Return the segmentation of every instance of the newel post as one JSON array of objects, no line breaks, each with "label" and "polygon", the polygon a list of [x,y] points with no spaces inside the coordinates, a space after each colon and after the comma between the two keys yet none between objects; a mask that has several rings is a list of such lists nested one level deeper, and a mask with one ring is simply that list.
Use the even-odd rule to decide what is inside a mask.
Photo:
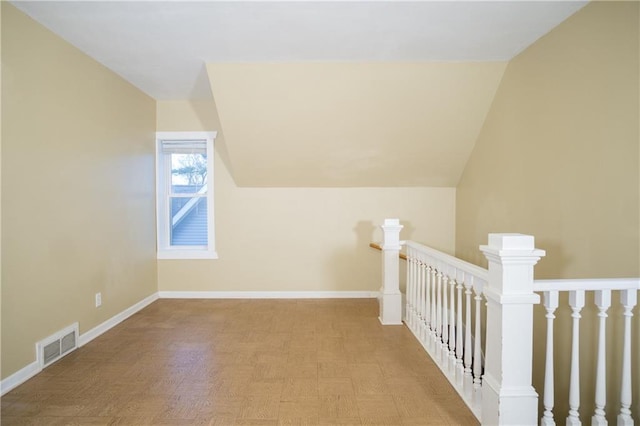
[{"label": "newel post", "polygon": [[401,248],[400,241],[400,232],[403,227],[399,222],[399,219],[385,219],[384,224],[382,226],[384,237],[382,248],[383,253],[382,276],[383,281],[379,300],[380,308],[380,314],[379,319],[382,324],[387,325],[391,325],[402,324],[402,298],[399,287],[399,253]]},{"label": "newel post", "polygon": [[539,303],[540,298],[533,290],[533,267],[546,252],[534,248],[534,237],[520,234],[489,234],[488,245],[479,247],[488,260],[489,279],[485,291],[487,302],[487,332],[485,358],[485,367],[482,390],[482,424],[491,425],[536,425],[538,421],[538,396],[532,384],[533,305]]}]

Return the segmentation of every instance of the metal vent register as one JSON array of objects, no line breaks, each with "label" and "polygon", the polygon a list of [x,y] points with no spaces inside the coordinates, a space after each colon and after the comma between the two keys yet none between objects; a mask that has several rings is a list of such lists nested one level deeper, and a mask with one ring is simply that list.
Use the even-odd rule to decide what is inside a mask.
[{"label": "metal vent register", "polygon": [[39,363],[41,368],[44,368],[62,357],[77,348],[78,324],[76,323],[68,327],[41,341],[36,344]]}]

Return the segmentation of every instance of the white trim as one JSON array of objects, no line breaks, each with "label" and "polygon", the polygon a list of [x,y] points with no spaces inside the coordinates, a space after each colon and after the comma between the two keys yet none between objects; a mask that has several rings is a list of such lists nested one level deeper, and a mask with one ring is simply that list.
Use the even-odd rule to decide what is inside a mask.
[{"label": "white trim", "polygon": [[88,331],[79,336],[78,341],[78,347],[81,347],[102,334],[120,323],[158,299],[158,293],[154,293],[137,303]]},{"label": "white trim", "polygon": [[[214,174],[214,142],[217,136],[217,132],[156,132],[156,231],[157,259],[218,259],[215,249]],[[171,169],[168,156],[163,154],[161,147],[163,141],[185,142],[190,141],[204,141],[206,145],[207,161],[207,186],[210,190],[206,192],[207,212],[207,236],[208,246],[169,246],[170,225],[168,200],[171,196],[168,185],[167,171]]]},{"label": "white trim", "polygon": [[336,298],[340,299],[353,298],[377,298],[380,293],[376,291],[160,291],[158,294],[160,299],[315,299],[321,299]]},{"label": "white trim", "polygon": [[640,290],[640,278],[612,278],[608,279],[567,279],[545,280],[534,280],[533,285],[533,291],[566,291],[583,290],[587,291],[604,290],[619,290],[636,289]]},{"label": "white trim", "polygon": [[4,395],[11,390],[15,388],[28,380],[37,374],[41,371],[38,361],[36,360],[0,382],[0,396]]},{"label": "white trim", "polygon": [[[43,370],[41,356],[37,345],[45,345],[65,334],[73,330],[77,333],[78,327],[78,322],[51,336],[36,343],[36,360],[0,382],[0,396],[1,396],[25,382]],[[89,342],[147,306],[158,299],[158,293],[156,292],[92,329],[78,337],[76,344],[78,348]]]},{"label": "white trim", "polygon": [[182,259],[218,259],[218,255],[216,251],[205,250],[207,249],[204,245],[202,249],[187,248],[179,249],[177,248],[159,251],[157,253],[157,259],[161,260]]},{"label": "white trim", "polygon": [[[81,347],[160,298],[165,299],[307,299],[314,298],[319,299],[338,298],[342,299],[353,298],[375,298],[379,296],[379,291],[160,291],[149,296],[106,321],[79,336],[76,346]],[[0,382],[0,397],[42,371],[38,359]]]},{"label": "white trim", "polygon": [[[94,328],[79,336],[76,343],[78,348],[89,342],[147,306],[158,299],[158,293],[156,292],[118,314]],[[0,382],[0,396],[1,396],[35,376],[43,370],[40,363],[40,356],[38,351],[36,351],[36,360]],[[64,334],[68,334],[68,331],[77,329],[78,324],[76,323],[64,329]],[[60,335],[60,332],[55,335],[49,337],[37,343],[36,346],[48,340],[53,337]]]},{"label": "white trim", "polygon": [[205,140],[209,138],[215,139],[217,136],[217,131],[205,132],[207,131],[164,131],[162,132],[156,132],[156,139],[163,140],[193,141],[200,141]]},{"label": "white trim", "polygon": [[[442,267],[451,267],[477,278],[487,283],[489,278],[488,269],[483,268],[427,246],[413,241],[406,241],[406,247],[411,248],[419,252],[419,255],[426,255],[432,257],[436,263],[442,262]],[[531,254],[531,250],[527,253]]]}]

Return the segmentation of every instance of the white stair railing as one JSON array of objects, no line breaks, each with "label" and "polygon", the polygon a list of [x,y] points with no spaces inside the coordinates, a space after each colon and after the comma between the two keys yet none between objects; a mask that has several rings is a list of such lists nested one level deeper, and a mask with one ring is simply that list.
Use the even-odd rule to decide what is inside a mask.
[{"label": "white stair railing", "polygon": [[632,336],[638,337],[638,332],[631,334],[631,319],[640,287],[640,279],[588,279],[583,280],[567,279],[563,280],[534,280],[534,290],[543,294],[544,304],[547,314],[547,342],[545,366],[544,399],[545,410],[540,424],[546,426],[555,424],[553,412],[555,396],[553,390],[555,386],[553,341],[555,310],[558,306],[559,294],[567,291],[573,326],[572,330],[571,351],[569,371],[569,413],[566,421],[566,425],[581,425],[580,410],[580,322],[586,298],[585,292],[594,292],[593,300],[597,311],[597,340],[596,347],[590,350],[597,353],[595,375],[595,392],[594,397],[595,409],[591,417],[591,425],[608,425],[605,409],[607,402],[606,322],[609,308],[612,303],[612,292],[619,293],[619,298],[623,311],[623,331],[619,351],[611,352],[620,355],[622,362],[619,380],[620,386],[620,406],[616,412],[609,415],[609,420],[617,419],[617,426],[632,426],[634,421],[631,415],[632,391],[631,377],[640,373],[637,365],[633,371],[631,361]]},{"label": "white stair railing", "polygon": [[[489,424],[535,424],[537,417],[537,395],[531,384],[532,336],[532,305],[540,300],[532,291],[533,266],[544,252],[533,248],[533,237],[516,234],[490,234],[488,245],[481,248],[489,260],[489,269],[482,268],[413,241],[403,242],[406,248],[407,272],[405,323],[445,375],[478,419]],[[385,220],[385,241],[399,241],[399,220]],[[397,252],[393,258],[384,257],[384,271],[396,270]],[[394,281],[388,288],[384,284],[380,305],[389,308],[383,302],[397,285]],[[486,335],[487,343],[482,342],[484,329],[492,331]],[[486,362],[483,348],[487,348]],[[386,262],[395,262],[391,267]],[[384,272],[384,283],[388,279]]]},{"label": "white stair railing", "polygon": [[[592,291],[597,314],[597,345],[589,350],[596,354],[594,411],[588,414],[592,425],[606,425],[615,418],[618,426],[633,426],[632,377],[640,377],[640,366],[632,365],[632,350],[640,336],[638,331],[632,332],[631,320],[640,290],[640,278],[596,280],[533,280],[533,268],[545,251],[534,249],[534,237],[520,234],[489,234],[489,245],[479,247],[488,260],[489,268],[485,269],[413,241],[400,241],[399,235],[402,228],[398,219],[386,219],[383,228],[385,236],[380,318],[383,324],[400,324],[401,301],[398,272],[400,249],[404,244],[407,263],[406,297],[404,322],[483,425],[555,425],[554,410],[556,397],[568,398],[569,411],[565,421],[566,425],[581,425],[580,402],[580,326],[587,293]],[[547,327],[543,401],[543,412],[538,414],[538,395],[532,385],[533,349],[533,305],[540,302],[538,293],[542,293]],[[571,352],[569,363],[560,370],[569,374],[569,395],[558,395],[554,390],[554,331],[557,320],[572,322]],[[607,371],[607,320],[612,302],[612,293],[618,294],[622,309],[623,337],[618,350],[608,352],[621,357],[621,371]],[[606,413],[608,377],[620,374],[620,404],[615,413]],[[567,292],[571,316],[564,317],[557,313],[561,292]]]},{"label": "white stair railing", "polygon": [[408,327],[458,391],[477,417],[480,417],[482,373],[483,374],[481,334],[483,318],[481,303],[484,299],[483,294],[483,286],[487,279],[488,271],[413,241],[406,241],[407,268],[405,321]]}]

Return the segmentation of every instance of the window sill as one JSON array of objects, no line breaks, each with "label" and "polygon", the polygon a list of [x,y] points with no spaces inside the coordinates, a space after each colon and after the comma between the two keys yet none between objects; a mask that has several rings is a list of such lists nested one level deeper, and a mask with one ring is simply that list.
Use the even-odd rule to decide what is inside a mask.
[{"label": "window sill", "polygon": [[217,251],[213,251],[198,249],[176,249],[174,250],[165,250],[157,252],[157,259],[162,260],[188,260],[211,259],[218,259]]}]

